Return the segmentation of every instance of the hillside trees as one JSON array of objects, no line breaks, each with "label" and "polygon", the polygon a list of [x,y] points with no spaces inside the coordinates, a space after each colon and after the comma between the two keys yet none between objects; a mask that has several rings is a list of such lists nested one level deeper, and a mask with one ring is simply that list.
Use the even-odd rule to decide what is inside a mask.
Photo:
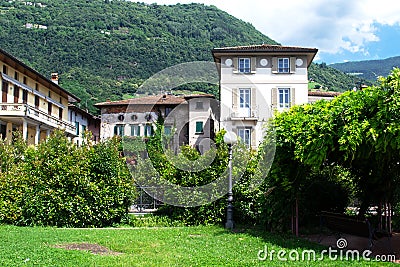
[{"label": "hillside trees", "polygon": [[[99,111],[91,105],[95,102],[102,102],[109,98],[113,100],[134,96],[142,82],[161,70],[181,63],[195,61],[213,61],[210,50],[217,47],[260,44],[279,44],[258,31],[250,24],[240,20],[212,6],[206,6],[201,4],[177,5],[166,6],[153,4],[136,3],[128,1],[107,1],[99,0],[90,1],[82,0],[70,1],[56,0],[41,0],[45,7],[26,5],[20,1],[0,1],[0,8],[4,8],[0,14],[0,47],[15,56],[47,77],[53,72],[58,72],[61,86],[73,92],[82,100],[82,104],[88,102],[89,110],[94,113]],[[312,75],[315,68],[312,68],[310,77],[331,90],[348,90],[354,87],[351,76],[335,74],[331,68],[318,69],[318,75]],[[45,25],[48,29],[26,28],[26,23]],[[201,92],[217,93],[212,88],[204,87]],[[159,89],[155,88],[142,93],[158,93]],[[191,86],[190,90],[200,90]],[[90,100],[93,96],[98,100]]]}]

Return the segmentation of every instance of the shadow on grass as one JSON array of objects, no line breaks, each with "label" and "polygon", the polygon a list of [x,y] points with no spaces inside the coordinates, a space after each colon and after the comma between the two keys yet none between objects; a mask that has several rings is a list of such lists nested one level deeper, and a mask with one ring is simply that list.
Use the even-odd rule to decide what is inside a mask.
[{"label": "shadow on grass", "polygon": [[261,239],[265,245],[268,245],[272,247],[279,247],[285,250],[293,250],[291,249],[300,250],[313,250],[317,253],[320,253],[328,248],[317,243],[312,242],[301,237],[297,237],[291,234],[285,233],[272,233],[265,230],[261,227],[247,226],[239,225],[232,231],[225,229],[222,226],[220,231],[215,235],[223,235],[227,233],[234,235],[242,234],[251,236],[257,238]]}]

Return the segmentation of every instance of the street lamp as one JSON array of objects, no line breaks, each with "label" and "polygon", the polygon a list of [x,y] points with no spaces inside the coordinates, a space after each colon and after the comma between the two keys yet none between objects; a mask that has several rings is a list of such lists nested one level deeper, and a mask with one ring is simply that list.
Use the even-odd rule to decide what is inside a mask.
[{"label": "street lamp", "polygon": [[233,204],[232,179],[232,147],[237,141],[237,137],[235,133],[233,132],[226,132],[224,136],[224,141],[228,146],[229,157],[228,160],[229,175],[228,186],[228,197],[227,216],[227,220],[225,226],[226,229],[233,229],[234,227],[233,214]]}]

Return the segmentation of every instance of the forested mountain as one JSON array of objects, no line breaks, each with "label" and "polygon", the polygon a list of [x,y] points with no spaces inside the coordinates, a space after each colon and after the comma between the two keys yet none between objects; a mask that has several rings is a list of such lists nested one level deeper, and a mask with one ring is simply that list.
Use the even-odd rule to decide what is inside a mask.
[{"label": "forested mountain", "polygon": [[374,81],[376,80],[378,76],[382,76],[386,77],[394,67],[400,67],[400,56],[396,56],[398,57],[393,57],[385,59],[379,60],[358,61],[352,62],[341,63],[337,63],[329,65],[330,66],[343,72],[351,74],[356,75],[362,78]]},{"label": "forested mountain", "polygon": [[[122,0],[33,0],[29,2],[18,0],[2,1],[0,4],[0,47],[18,58],[41,73],[50,75],[51,72],[58,72],[60,76],[60,85],[80,97],[84,106],[88,105],[91,112],[96,111],[91,104],[109,99],[113,100],[131,97],[144,80],[162,69],[179,63],[202,60],[212,61],[211,49],[217,47],[267,43],[278,44],[258,31],[250,24],[240,20],[212,6],[197,4],[165,6],[153,4],[135,3]],[[311,75],[318,82],[336,91],[351,89],[354,85],[353,77],[333,74],[331,68],[314,66]],[[320,77],[330,77],[327,81],[320,79]],[[210,87],[204,86],[204,90],[211,91]]]}]

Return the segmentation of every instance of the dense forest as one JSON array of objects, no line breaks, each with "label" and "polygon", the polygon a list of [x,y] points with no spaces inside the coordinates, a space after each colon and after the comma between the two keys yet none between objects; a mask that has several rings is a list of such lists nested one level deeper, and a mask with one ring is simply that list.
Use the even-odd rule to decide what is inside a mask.
[{"label": "dense forest", "polygon": [[[58,0],[39,0],[29,1],[11,0],[0,2],[0,47],[42,73],[49,76],[51,72],[59,72],[61,86],[75,94],[82,99],[83,107],[88,106],[90,111],[97,112],[92,104],[109,99],[113,100],[132,97],[136,93],[141,93],[139,87],[147,78],[165,68],[179,63],[195,61],[212,61],[211,49],[217,47],[257,44],[279,44],[258,31],[250,24],[236,18],[214,7],[200,4],[178,5],[170,6],[129,2],[122,0],[76,0],[72,1]],[[338,72],[324,64],[315,65],[311,69],[310,77],[321,86],[331,90],[340,91],[351,89],[355,82],[354,77]],[[200,91],[215,92],[215,87],[196,85],[195,90]],[[159,92],[155,87],[153,92],[144,92],[149,93]]]},{"label": "dense forest", "polygon": [[375,81],[379,75],[385,77],[389,74],[391,70],[396,67],[400,67],[400,56],[396,56],[398,57],[393,57],[385,59],[379,60],[355,61],[353,62],[339,63],[328,65],[343,72],[357,76],[364,79],[371,80]]}]

